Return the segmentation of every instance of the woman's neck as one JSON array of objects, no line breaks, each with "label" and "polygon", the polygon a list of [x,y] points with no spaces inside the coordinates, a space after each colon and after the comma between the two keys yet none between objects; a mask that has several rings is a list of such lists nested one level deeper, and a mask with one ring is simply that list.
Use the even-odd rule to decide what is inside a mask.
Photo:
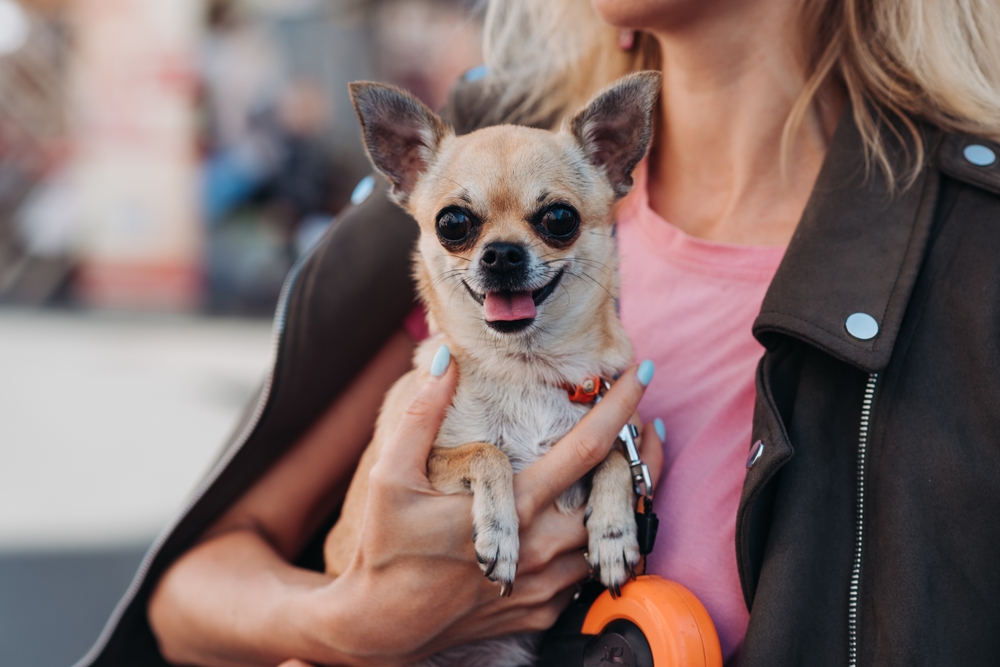
[{"label": "woman's neck", "polygon": [[662,217],[692,236],[722,242],[756,245],[779,245],[788,243],[808,199],[845,100],[837,84],[831,83],[820,92],[823,102],[812,104],[792,141],[783,171],[781,164],[781,137],[786,120],[805,82],[804,64],[790,45],[798,43],[795,0],[747,0],[743,2],[704,3],[709,7],[697,16],[655,32],[663,55],[663,91],[656,143],[649,160],[649,204]]}]

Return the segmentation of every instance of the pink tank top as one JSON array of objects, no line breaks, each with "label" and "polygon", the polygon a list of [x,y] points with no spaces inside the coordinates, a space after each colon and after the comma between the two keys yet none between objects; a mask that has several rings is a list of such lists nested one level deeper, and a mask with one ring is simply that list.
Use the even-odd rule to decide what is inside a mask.
[{"label": "pink tank top", "polygon": [[[648,560],[647,571],[682,583],[704,603],[717,627],[726,663],[739,653],[749,620],[736,567],[735,520],[750,442],[755,392],[755,369],[763,351],[750,332],[769,284],[783,256],[785,246],[749,246],[718,243],[690,237],[658,216],[648,205],[644,163],[636,169],[634,190],[619,205],[617,231],[620,259],[622,322],[634,345],[636,360],[653,359],[657,372],[638,409],[644,423],[660,418],[665,423],[664,468],[653,503],[661,523],[655,548]],[[423,309],[416,308],[407,319],[405,327],[418,342],[428,335]]]},{"label": "pink tank top", "polygon": [[785,246],[751,246],[717,243],[691,237],[666,222],[648,206],[645,164],[636,169],[634,189],[619,206],[617,233],[619,242],[622,322],[633,343],[636,359],[653,359],[657,372],[638,409],[644,423],[661,417],[665,425],[664,470],[656,490],[654,508],[660,519],[658,538],[646,570],[676,581],[690,589],[705,604],[718,630],[726,662],[740,651],[749,619],[736,566],[735,519],[746,470],[755,397],[755,368],[764,350],[750,333],[765,293],[784,254]]}]

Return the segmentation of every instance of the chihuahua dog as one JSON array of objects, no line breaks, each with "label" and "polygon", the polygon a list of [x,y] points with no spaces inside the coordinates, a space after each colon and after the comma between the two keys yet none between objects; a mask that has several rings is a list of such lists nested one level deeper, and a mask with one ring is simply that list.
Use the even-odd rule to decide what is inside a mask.
[{"label": "chihuahua dog", "polygon": [[[624,77],[601,92],[557,132],[510,125],[489,127],[459,137],[435,114],[403,90],[366,81],[350,85],[369,159],[391,184],[393,198],[415,218],[421,230],[414,272],[433,336],[417,348],[413,370],[399,380],[386,396],[372,441],[351,484],[341,517],[326,539],[326,572],[336,577],[346,569],[358,545],[369,471],[418,388],[427,379],[434,351],[447,342],[460,369],[459,383],[427,464],[429,480],[442,493],[472,493],[474,548],[486,578],[498,583],[501,595],[511,595],[517,567],[519,542],[512,475],[536,461],[586,414],[591,406],[570,400],[568,389],[593,386],[593,379],[616,377],[632,360],[632,349],[616,312],[617,251],[613,233],[614,204],[632,187],[631,171],[649,150],[653,110],[660,86],[659,72],[641,72]],[[591,474],[559,497],[556,506],[569,512],[587,503],[588,561],[601,582],[617,594],[640,560],[634,516],[635,500],[628,461],[616,448]],[[533,664],[536,636],[527,635],[488,641],[439,653],[422,664],[503,667]]]}]

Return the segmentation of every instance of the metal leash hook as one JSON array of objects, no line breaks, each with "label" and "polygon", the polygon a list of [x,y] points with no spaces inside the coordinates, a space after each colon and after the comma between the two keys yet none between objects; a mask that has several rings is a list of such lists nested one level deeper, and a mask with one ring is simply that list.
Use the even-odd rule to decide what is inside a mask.
[{"label": "metal leash hook", "polygon": [[620,432],[618,438],[623,443],[632,474],[635,492],[638,497],[651,499],[652,493],[652,485],[648,466],[641,461],[635,440],[640,434],[635,424],[627,423]]},{"label": "metal leash hook", "polygon": [[[635,516],[640,553],[645,556],[651,552],[655,543],[659,520],[652,508],[652,483],[648,466],[641,460],[636,442],[639,432],[636,426],[628,422],[619,432],[618,438],[622,443],[624,452],[628,461],[632,475],[634,491],[638,499]],[[602,379],[599,395],[594,399],[595,406],[611,386],[610,382]],[[643,570],[645,570],[645,561],[643,561]]]},{"label": "metal leash hook", "polygon": [[[637,427],[630,423],[624,426],[620,432],[618,438],[623,443],[624,451],[629,463],[634,485],[634,490],[638,499],[635,515],[637,526],[637,535],[640,552],[643,556],[647,556],[652,551],[655,541],[658,528],[658,518],[652,508],[652,484],[648,466],[641,461],[635,440],[639,434]],[[645,560],[642,567],[645,571]]]}]

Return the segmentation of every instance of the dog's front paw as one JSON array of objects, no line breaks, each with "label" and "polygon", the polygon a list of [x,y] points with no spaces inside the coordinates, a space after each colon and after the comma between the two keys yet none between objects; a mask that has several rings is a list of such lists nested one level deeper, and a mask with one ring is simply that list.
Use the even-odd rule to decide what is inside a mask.
[{"label": "dog's front paw", "polygon": [[477,559],[484,574],[489,580],[500,583],[502,596],[506,597],[511,595],[517,566],[519,544],[518,527],[516,522],[511,522],[498,514],[473,523],[473,538]]},{"label": "dog's front paw", "polygon": [[518,528],[516,523],[512,523],[499,516],[493,516],[480,523],[474,523],[473,536],[477,559],[484,574],[489,580],[500,583],[502,596],[510,596],[513,590],[513,584],[517,566],[519,543]]},{"label": "dog's front paw", "polygon": [[589,534],[588,561],[596,577],[611,591],[612,597],[620,597],[621,587],[630,579],[634,579],[636,575],[635,571],[641,556],[637,539],[637,532],[635,524],[631,517],[624,523],[595,523],[592,516],[588,526]]}]

